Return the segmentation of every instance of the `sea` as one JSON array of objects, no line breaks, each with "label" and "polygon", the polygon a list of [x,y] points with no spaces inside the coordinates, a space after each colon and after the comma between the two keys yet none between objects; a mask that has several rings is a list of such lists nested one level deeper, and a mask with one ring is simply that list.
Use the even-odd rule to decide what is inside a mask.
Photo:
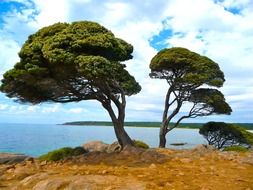
[{"label": "sea", "polygon": [[[6,152],[11,153],[20,153],[36,157],[56,149],[64,147],[72,147],[81,146],[85,143],[96,140],[102,141],[106,143],[112,143],[116,141],[116,139],[113,127],[107,126],[80,126],[66,125],[44,124],[16,124],[0,124],[0,153]],[[167,134],[167,147],[178,149],[187,149],[192,148],[198,144],[207,144],[206,140],[198,133],[199,129],[189,129],[175,128]],[[124,127],[132,139],[140,140],[146,142],[151,147],[158,147],[159,137],[158,138],[159,128],[143,127]],[[173,146],[172,143],[186,143],[182,146]]]}]

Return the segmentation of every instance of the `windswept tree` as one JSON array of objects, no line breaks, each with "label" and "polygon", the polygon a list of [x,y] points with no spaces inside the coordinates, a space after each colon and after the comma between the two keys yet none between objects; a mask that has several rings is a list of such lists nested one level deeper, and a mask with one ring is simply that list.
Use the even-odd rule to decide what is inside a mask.
[{"label": "windswept tree", "polygon": [[199,132],[207,141],[209,145],[213,145],[214,146],[218,149],[223,149],[227,147],[235,146],[242,146],[247,148],[252,146],[253,144],[253,134],[245,129],[241,127],[235,125],[222,122],[209,122],[205,124],[199,129]]},{"label": "windswept tree", "polygon": [[125,65],[119,62],[132,59],[133,46],[123,40],[115,37],[113,33],[95,22],[81,21],[82,22],[64,23],[57,23],[41,29],[34,34],[30,35],[19,53],[20,61],[15,64],[14,68],[6,72],[3,76],[2,82],[0,90],[5,93],[8,97],[13,98],[19,102],[37,104],[44,102],[57,102],[61,103],[74,102],[78,102],[84,100],[98,100],[108,112],[112,120],[116,136],[120,144],[124,146],[128,144],[132,145],[133,142],[124,129],[125,110],[126,102],[126,96],[130,96],[137,93],[142,89],[136,81],[128,72],[125,68]]},{"label": "windswept tree", "polygon": [[[151,61],[150,66],[151,71],[150,78],[165,79],[169,85],[165,99],[165,103],[159,137],[160,137],[159,147],[166,147],[166,134],[177,126],[183,119],[190,118],[195,118],[201,116],[207,116],[213,114],[230,114],[232,110],[226,102],[222,93],[216,89],[208,88],[203,88],[207,86],[217,88],[222,86],[225,80],[223,72],[219,68],[218,64],[207,57],[203,56],[184,48],[178,47],[174,47],[176,48],[164,49],[156,54]],[[186,109],[189,108],[188,112],[184,115],[178,116],[183,104],[188,102]],[[175,121],[172,123],[173,118]]]}]

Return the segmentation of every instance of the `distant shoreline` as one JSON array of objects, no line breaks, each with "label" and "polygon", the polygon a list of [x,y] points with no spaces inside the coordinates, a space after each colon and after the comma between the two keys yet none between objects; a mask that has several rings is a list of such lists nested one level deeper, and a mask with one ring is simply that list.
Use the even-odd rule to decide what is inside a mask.
[{"label": "distant shoreline", "polygon": [[[113,125],[112,122],[106,121],[76,121],[72,122],[67,122],[60,125],[67,125],[84,126],[111,126]],[[159,128],[161,124],[160,122],[125,122],[125,126],[128,127],[146,127],[155,128]],[[178,128],[193,129],[199,129],[205,123],[183,123],[179,124]],[[248,130],[253,130],[253,123],[233,123]]]}]

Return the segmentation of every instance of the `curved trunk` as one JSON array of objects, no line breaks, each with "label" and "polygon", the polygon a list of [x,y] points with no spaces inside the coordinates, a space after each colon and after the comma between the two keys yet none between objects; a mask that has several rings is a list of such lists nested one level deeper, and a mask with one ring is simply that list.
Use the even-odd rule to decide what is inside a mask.
[{"label": "curved trunk", "polygon": [[118,121],[114,122],[113,120],[114,129],[117,139],[119,143],[122,147],[125,147],[127,145],[133,145],[133,142],[127,133],[124,128],[124,121]]},{"label": "curved trunk", "polygon": [[124,146],[129,145],[133,146],[134,144],[133,142],[125,130],[124,127],[125,106],[122,106],[118,107],[118,111],[119,115],[117,118],[110,104],[106,104],[104,103],[103,105],[104,107],[108,112],[110,116],[114,126],[114,130],[116,135],[116,137],[119,143],[122,147],[126,147]]},{"label": "curved trunk", "polygon": [[163,124],[165,123],[163,123],[160,128],[159,139],[159,147],[161,148],[165,148],[166,144],[166,135],[167,131],[166,133],[167,129],[166,126]]}]

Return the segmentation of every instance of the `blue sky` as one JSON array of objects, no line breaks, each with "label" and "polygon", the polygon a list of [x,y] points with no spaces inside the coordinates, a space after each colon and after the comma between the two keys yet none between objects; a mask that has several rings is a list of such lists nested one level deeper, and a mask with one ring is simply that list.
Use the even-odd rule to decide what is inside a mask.
[{"label": "blue sky", "polygon": [[[4,72],[11,68],[19,59],[17,54],[27,37],[42,27],[58,22],[70,22],[80,20],[89,20],[98,22],[114,32],[116,36],[125,40],[134,46],[133,59],[126,62],[127,68],[142,86],[142,92],[127,99],[126,121],[160,121],[162,115],[164,98],[167,87],[166,81],[152,80],[149,77],[149,63],[152,57],[162,48],[181,46],[209,57],[218,63],[226,75],[226,82],[221,89],[234,112],[229,116],[213,116],[188,120],[184,122],[205,122],[210,120],[232,122],[253,122],[253,36],[253,0],[243,0],[239,1],[233,0],[158,0],[154,1],[146,0],[139,1],[135,0],[108,0],[102,1],[94,0],[0,0],[0,79]],[[0,92],[0,123],[59,123],[77,120],[110,120],[109,116],[103,109],[101,105],[95,101],[61,104],[21,105],[8,98]],[[188,104],[183,107],[181,114],[187,112]]]}]

